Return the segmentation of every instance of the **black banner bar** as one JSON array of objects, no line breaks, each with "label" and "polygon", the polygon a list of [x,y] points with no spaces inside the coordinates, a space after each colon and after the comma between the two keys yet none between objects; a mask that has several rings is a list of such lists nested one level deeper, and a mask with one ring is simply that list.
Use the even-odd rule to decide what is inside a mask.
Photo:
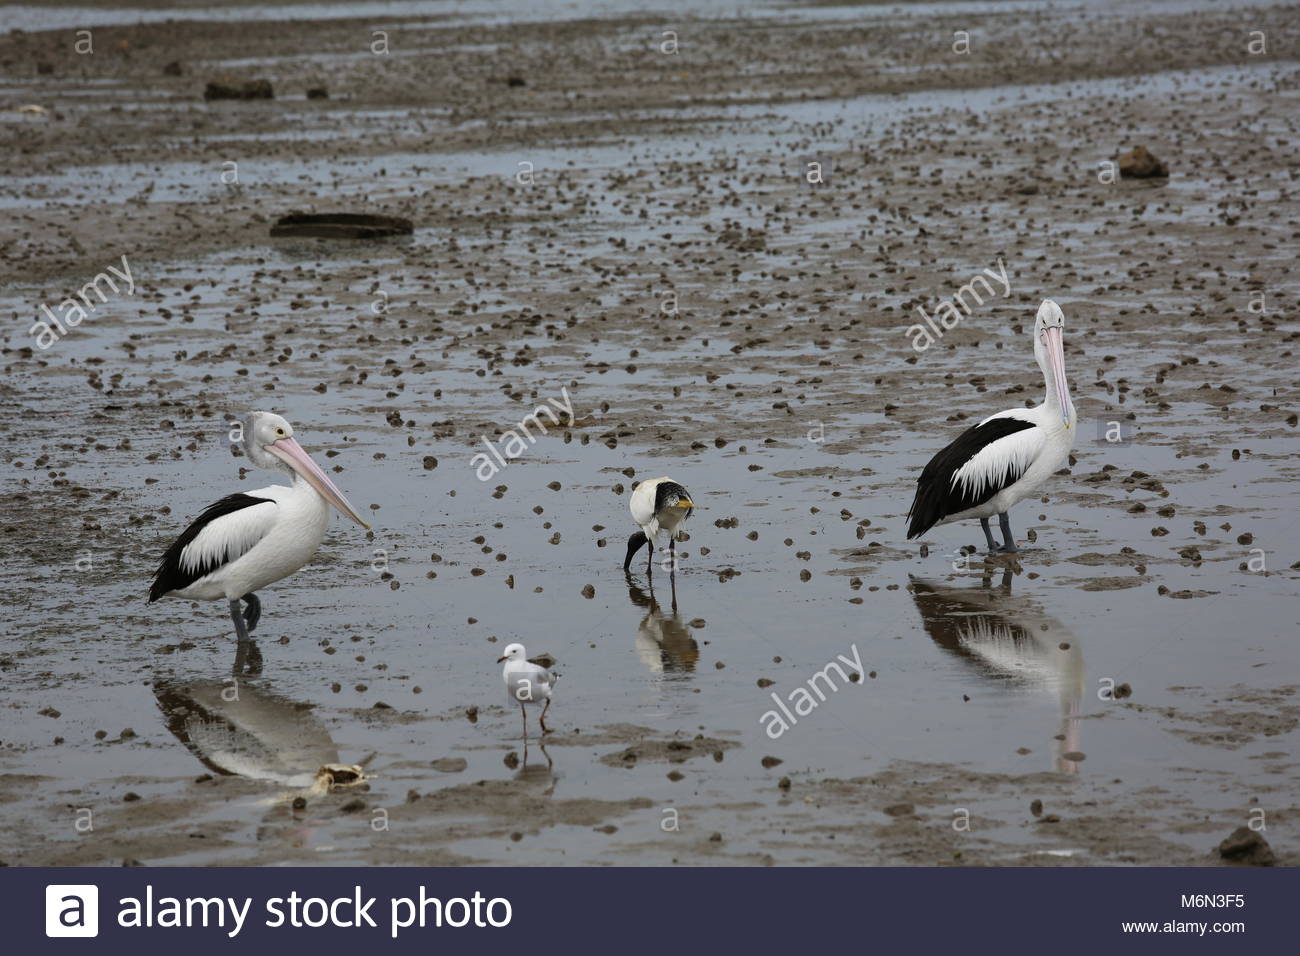
[{"label": "black banner bar", "polygon": [[1062,869],[596,869],[340,868],[0,869],[7,952],[75,951],[80,937],[89,952],[106,945],[116,952],[150,953],[182,949],[189,956],[212,952],[270,952],[284,946],[310,946],[312,955],[356,953],[359,946],[423,953],[446,945],[478,954],[519,953],[521,948],[578,953],[612,950],[621,954],[745,946],[757,953],[804,952],[829,945],[862,948],[955,946],[1000,952],[1162,952],[1292,951],[1295,938],[1296,871],[1253,868],[1159,869],[1066,868]]}]

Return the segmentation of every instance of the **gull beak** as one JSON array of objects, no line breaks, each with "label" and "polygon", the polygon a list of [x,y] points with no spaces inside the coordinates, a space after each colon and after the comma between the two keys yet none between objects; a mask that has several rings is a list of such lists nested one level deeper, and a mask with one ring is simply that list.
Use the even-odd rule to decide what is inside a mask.
[{"label": "gull beak", "polygon": [[1060,327],[1048,327],[1044,332],[1049,363],[1052,370],[1057,397],[1064,425],[1068,427],[1070,423],[1070,412],[1072,408],[1066,377],[1064,362],[1062,330]]},{"label": "gull beak", "polygon": [[344,515],[369,530],[372,526],[362,518],[351,505],[341,491],[293,438],[282,438],[265,447],[269,451],[288,464],[296,473],[302,477],[324,498]]},{"label": "gull beak", "polygon": [[497,663],[501,663],[506,661],[508,657],[502,656],[498,658]]}]

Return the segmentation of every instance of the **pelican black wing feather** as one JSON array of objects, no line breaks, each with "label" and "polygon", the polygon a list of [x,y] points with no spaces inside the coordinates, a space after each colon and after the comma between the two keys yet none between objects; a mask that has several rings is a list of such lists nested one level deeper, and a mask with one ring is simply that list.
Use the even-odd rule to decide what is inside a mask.
[{"label": "pelican black wing feather", "polygon": [[183,569],[181,560],[186,547],[213,521],[223,516],[272,500],[238,493],[222,498],[210,506],[196,518],[181,536],[166,551],[155,574],[150,590],[149,603],[156,601],[170,592],[183,589],[221,566],[223,558],[215,557],[197,567]]},{"label": "pelican black wing feather", "polygon": [[945,518],[978,506],[1019,480],[1023,472],[1011,467],[996,480],[974,493],[961,484],[954,486],[953,476],[979,452],[995,441],[1036,426],[1034,422],[1014,417],[996,417],[971,427],[931,459],[918,479],[916,492],[909,514],[908,539],[919,537]]}]

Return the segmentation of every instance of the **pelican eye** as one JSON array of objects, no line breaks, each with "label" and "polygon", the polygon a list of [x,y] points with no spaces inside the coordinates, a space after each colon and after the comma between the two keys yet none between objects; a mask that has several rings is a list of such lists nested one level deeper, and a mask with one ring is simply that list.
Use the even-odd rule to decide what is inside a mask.
[{"label": "pelican eye", "polygon": [[283,428],[277,428],[275,433],[279,436],[284,436],[285,432]]}]

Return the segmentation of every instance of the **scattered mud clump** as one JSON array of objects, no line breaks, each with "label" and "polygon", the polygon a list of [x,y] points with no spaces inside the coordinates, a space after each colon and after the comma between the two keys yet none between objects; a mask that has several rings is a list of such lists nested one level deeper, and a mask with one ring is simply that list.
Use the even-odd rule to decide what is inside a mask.
[{"label": "scattered mud clump", "polygon": [[235,100],[274,99],[274,94],[271,82],[263,78],[242,81],[228,77],[219,77],[207,82],[204,92],[205,101],[220,100]]},{"label": "scattered mud clump", "polygon": [[1169,174],[1168,167],[1143,146],[1137,146],[1132,150],[1120,156],[1118,162],[1121,178],[1168,178]]},{"label": "scattered mud clump", "polygon": [[1245,826],[1240,826],[1217,846],[1220,858],[1238,865],[1271,866],[1276,862],[1271,848],[1261,834]]}]

